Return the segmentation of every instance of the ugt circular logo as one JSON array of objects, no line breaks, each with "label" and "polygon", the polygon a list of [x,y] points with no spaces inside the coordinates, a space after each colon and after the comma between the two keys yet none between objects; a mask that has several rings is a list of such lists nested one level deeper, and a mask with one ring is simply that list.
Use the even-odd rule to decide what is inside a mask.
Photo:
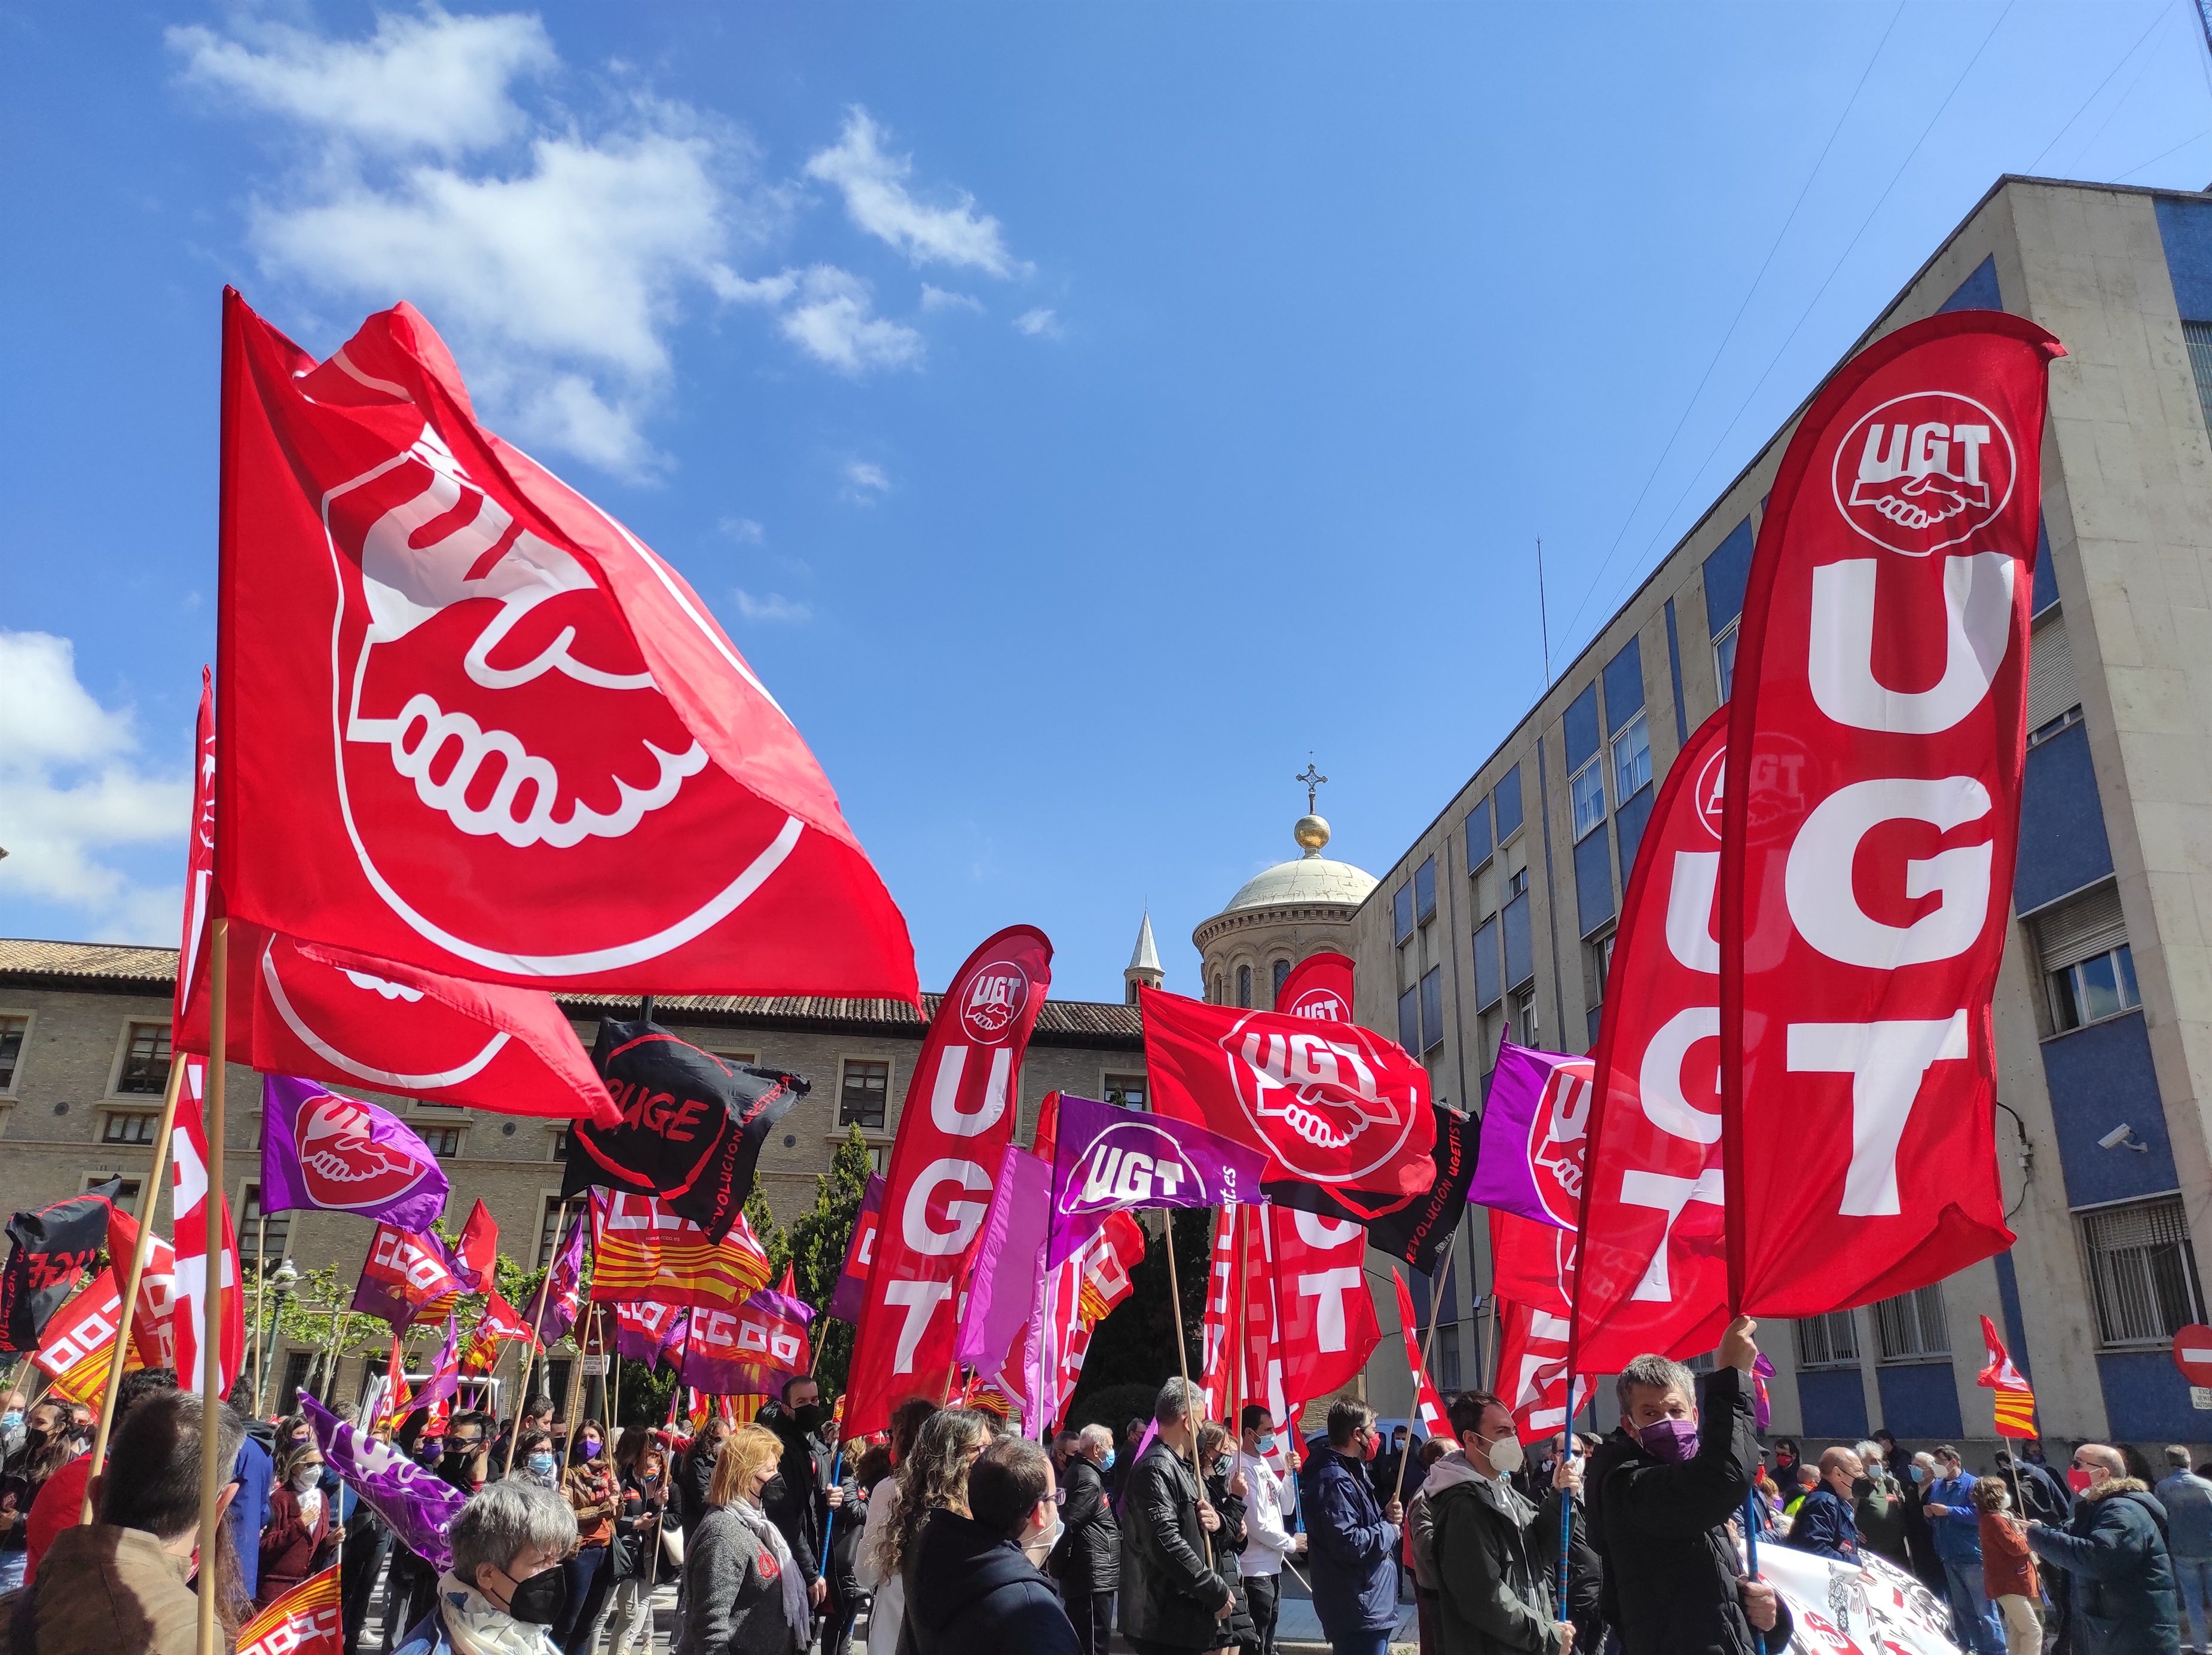
[{"label": "ugt circular logo", "polygon": [[1832,490],[1839,511],[1854,531],[1887,549],[1916,558],[1963,543],[1997,517],[2009,500],[2017,471],[2013,439],[2001,421],[1981,403],[1948,391],[1919,391],[1893,397],[1864,414],[1843,437],[1832,462]]},{"label": "ugt circular logo", "polygon": [[1571,1229],[1578,1224],[1584,1175],[1588,1122],[1594,1094],[1594,1062],[1584,1057],[1561,1063],[1552,1070],[1530,1121],[1529,1154],[1532,1175],[1538,1197],[1554,1222]]},{"label": "ugt circular logo", "polygon": [[1351,1021],[1351,1009],[1339,993],[1331,987],[1317,985],[1302,991],[1292,1003],[1279,1009],[1285,1015],[1323,1021]]},{"label": "ugt circular logo", "polygon": [[1724,742],[1710,754],[1692,784],[1692,806],[1697,820],[1717,844],[1722,840],[1726,761],[1726,747]]},{"label": "ugt circular logo", "polygon": [[963,1028],[971,1040],[981,1045],[994,1045],[1003,1041],[1019,1020],[1030,992],[1030,982],[1024,969],[1013,961],[1000,959],[983,967],[970,982],[959,1010]]},{"label": "ugt circular logo", "polygon": [[1301,1018],[1286,1028],[1280,1015],[1254,1012],[1239,1020],[1218,1042],[1228,1060],[1230,1078],[1246,1117],[1280,1164],[1301,1179],[1349,1185],[1391,1161],[1408,1141],[1419,1116],[1418,1067],[1385,1058],[1374,1034],[1360,1025]]},{"label": "ugt circular logo", "polygon": [[323,1094],[303,1101],[295,1115],[295,1144],[310,1199],[319,1208],[352,1209],[380,1206],[408,1192],[428,1176],[429,1165],[371,1137],[368,1107],[356,1100],[334,1094]]}]

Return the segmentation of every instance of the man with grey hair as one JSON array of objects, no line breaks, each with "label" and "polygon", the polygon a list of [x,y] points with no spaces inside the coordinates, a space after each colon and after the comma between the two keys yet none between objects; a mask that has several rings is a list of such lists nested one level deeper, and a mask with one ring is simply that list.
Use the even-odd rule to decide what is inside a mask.
[{"label": "man with grey hair", "polygon": [[1119,1583],[1121,1537],[1104,1481],[1115,1457],[1113,1433],[1103,1425],[1092,1423],[1076,1433],[1062,1434],[1068,1448],[1062,1476],[1064,1535],[1050,1562],[1057,1576],[1079,1645],[1085,1655],[1107,1655],[1113,1623],[1113,1599]]},{"label": "man with grey hair", "polygon": [[1585,1473],[1590,1532],[1604,1564],[1601,1609],[1626,1655],[1755,1655],[1759,1647],[1786,1648],[1794,1630],[1790,1615],[1771,1584],[1745,1577],[1733,1528],[1759,1464],[1750,1375],[1758,1355],[1753,1319],[1738,1316],[1723,1340],[1699,1409],[1692,1374],[1681,1364],[1653,1354],[1627,1363],[1616,1383],[1620,1425],[1595,1452]]},{"label": "man with grey hair", "polygon": [[1200,1392],[1186,1379],[1170,1379],[1158,1393],[1153,1415],[1157,1434],[1128,1474],[1121,1528],[1119,1628],[1138,1655],[1210,1649],[1235,1605],[1235,1591],[1215,1566],[1209,1537],[1221,1527],[1219,1515],[1206,1500],[1193,1468]]}]

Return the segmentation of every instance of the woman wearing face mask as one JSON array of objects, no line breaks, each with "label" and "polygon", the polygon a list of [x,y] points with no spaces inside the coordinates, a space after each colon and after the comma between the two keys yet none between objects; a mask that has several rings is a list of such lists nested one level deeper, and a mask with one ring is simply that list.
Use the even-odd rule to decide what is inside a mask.
[{"label": "woman wearing face mask", "polygon": [[594,1640],[599,1615],[614,1585],[608,1565],[618,1498],[617,1477],[605,1451],[605,1431],[599,1421],[586,1419],[571,1436],[563,1491],[577,1519],[580,1544],[576,1551],[563,1562],[566,1598],[553,1634],[567,1655],[578,1655]]},{"label": "woman wearing face mask", "polygon": [[574,1514],[559,1494],[515,1476],[493,1482],[470,1500],[448,1531],[453,1566],[439,1581],[431,1611],[407,1634],[398,1655],[557,1655],[548,1630],[562,1599],[560,1563],[576,1541]]},{"label": "woman wearing face mask", "polygon": [[[904,1641],[916,1655],[1078,1655],[1074,1630],[1058,1594],[1039,1566],[1060,1538],[1061,1525],[1050,1457],[1040,1443],[1008,1436],[990,1441],[966,1470],[962,1508],[943,1504],[927,1513],[909,1573]],[[1217,1546],[1227,1531],[1215,1534]]]},{"label": "woman wearing face mask", "polygon": [[525,1431],[518,1442],[516,1461],[511,1476],[556,1494],[563,1492],[552,1436],[543,1430]]},{"label": "woman wearing face mask", "polygon": [[258,1606],[264,1607],[283,1593],[328,1566],[338,1546],[331,1504],[320,1488],[325,1461],[313,1439],[284,1449],[276,1463],[275,1483],[269,1498],[268,1518],[259,1537],[260,1561],[255,1595]]},{"label": "woman wearing face mask", "polygon": [[1241,1556],[1248,1549],[1249,1479],[1235,1463],[1227,1427],[1209,1422],[1200,1428],[1197,1439],[1199,1463],[1205,1473],[1207,1500],[1218,1514],[1221,1526],[1210,1537],[1216,1571],[1233,1589],[1231,1615],[1221,1622],[1215,1635],[1215,1648],[1235,1647],[1256,1640],[1256,1629],[1241,1569]]},{"label": "woman wearing face mask", "polygon": [[777,1474],[781,1446],[775,1434],[755,1424],[729,1431],[716,1456],[706,1513],[687,1534],[684,1592],[673,1655],[794,1655],[812,1629],[807,1585],[785,1539],[761,1508],[761,1491]]},{"label": "woman wearing face mask", "polygon": [[710,1416],[684,1455],[676,1489],[680,1525],[688,1536],[696,1527],[709,1506],[708,1493],[720,1447],[733,1428],[717,1413]]},{"label": "woman wearing face mask", "polygon": [[648,1431],[632,1427],[621,1434],[616,1455],[618,1505],[614,1521],[615,1537],[610,1554],[610,1571],[615,1581],[609,1655],[623,1655],[633,1633],[641,1628],[649,1645],[652,1628],[649,1597],[659,1576],[659,1537],[669,1497],[665,1452]]}]

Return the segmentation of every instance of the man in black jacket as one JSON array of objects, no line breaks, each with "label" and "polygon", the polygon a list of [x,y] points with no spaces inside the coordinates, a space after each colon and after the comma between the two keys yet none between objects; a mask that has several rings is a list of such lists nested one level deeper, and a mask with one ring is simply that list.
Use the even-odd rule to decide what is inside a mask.
[{"label": "man in black jacket", "polygon": [[1120,1533],[1108,1496],[1104,1470],[1114,1448],[1112,1433],[1103,1425],[1093,1424],[1069,1435],[1061,1513],[1065,1533],[1057,1550],[1058,1578],[1083,1655],[1107,1655],[1112,1628],[1113,1598],[1119,1582]]},{"label": "man in black jacket", "polygon": [[818,1610],[825,1600],[828,1586],[820,1564],[827,1513],[842,1503],[842,1491],[828,1485],[829,1455],[814,1434],[829,1416],[820,1403],[817,1381],[803,1374],[785,1381],[781,1402],[771,1401],[762,1407],[756,1419],[776,1435],[782,1447],[778,1476],[762,1489],[762,1511],[782,1534],[807,1583],[811,1603]]},{"label": "man in black jacket", "polygon": [[1200,1392],[1187,1380],[1170,1378],[1161,1389],[1155,1407],[1156,1437],[1129,1472],[1121,1519],[1119,1628],[1138,1655],[1209,1649],[1235,1608],[1235,1595],[1210,1553],[1210,1536],[1220,1527],[1219,1515],[1205,1499],[1192,1468]]},{"label": "man in black jacket", "polygon": [[1049,1456],[1042,1446],[1025,1439],[1006,1436],[988,1444],[969,1471],[966,1492],[969,1517],[944,1507],[930,1513],[913,1566],[903,1628],[918,1655],[1077,1655],[1076,1634],[1050,1581],[1036,1565],[1054,1547],[1061,1529]]},{"label": "man in black jacket", "polygon": [[1744,1578],[1733,1525],[1742,1509],[1759,1458],[1750,1375],[1757,1354],[1752,1319],[1739,1316],[1726,1334],[1706,1384],[1702,1413],[1694,1400],[1694,1377],[1681,1365],[1654,1354],[1635,1358],[1616,1380],[1621,1425],[1600,1447],[1585,1472],[1591,1531],[1603,1564],[1604,1618],[1620,1640],[1623,1655],[1755,1655],[1763,1632],[1767,1650],[1785,1648],[1794,1631],[1788,1611],[1770,1584]]}]

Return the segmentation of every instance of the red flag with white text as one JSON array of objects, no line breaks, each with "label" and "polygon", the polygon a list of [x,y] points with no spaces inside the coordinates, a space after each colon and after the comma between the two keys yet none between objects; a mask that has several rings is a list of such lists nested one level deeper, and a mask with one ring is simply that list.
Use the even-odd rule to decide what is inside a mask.
[{"label": "red flag with white text", "polygon": [[1451,1442],[1455,1438],[1424,1359],[1413,1306],[1407,1285],[1394,1264],[1392,1271],[1406,1357],[1415,1384],[1415,1414],[1427,1434]]},{"label": "red flag with white text", "polygon": [[[210,1189],[207,1137],[201,1102],[205,1071],[202,1061],[189,1058],[173,1134],[175,1279],[175,1310],[172,1319],[173,1344],[180,1382],[200,1373],[206,1330],[206,1295],[210,1268],[218,1269],[222,1294],[220,1359],[222,1392],[227,1395],[241,1370],[245,1344],[244,1298],[235,1234],[226,1195]],[[210,1265],[210,1205],[220,1213],[216,1265]]]},{"label": "red flag with white text", "polygon": [[[1498,1393],[1513,1416],[1520,1441],[1530,1444],[1561,1431],[1566,1425],[1568,1409],[1566,1380],[1568,1321],[1565,1315],[1511,1302],[1502,1302]],[[1577,1386],[1577,1404],[1587,1398],[1587,1379]]]},{"label": "red flag with white text", "polygon": [[1991,997],[2008,929],[2026,732],[2027,656],[2049,361],[2063,349],[2035,324],[1999,312],[1963,311],[1912,323],[1861,351],[1818,394],[1791,438],[1762,519],[1744,603],[1731,701],[1720,877],[1720,1009],[1731,1303],[1754,1316],[1800,1316],[1862,1304],[1935,1282],[2009,1245],[1995,1162]]},{"label": "red flag with white text", "polygon": [[917,1001],[907,927],[800,735],[688,584],[612,517],[478,423],[455,363],[431,326],[407,304],[373,316],[328,361],[316,362],[226,291],[222,379],[217,875],[227,911],[265,928],[437,972],[529,987],[881,997]]},{"label": "red flag with white text", "polygon": [[1364,1273],[1367,1232],[1356,1222],[1328,1218],[1300,1209],[1268,1206],[1258,1209],[1272,1232],[1275,1300],[1280,1324],[1284,1392],[1290,1404],[1328,1396],[1353,1380],[1380,1340],[1381,1331]]},{"label": "red flag with white text", "polygon": [[1284,1014],[1318,1020],[1347,1022],[1354,1021],[1354,961],[1342,953],[1322,949],[1304,957],[1293,967],[1275,997],[1274,1009]]},{"label": "red flag with white text", "polygon": [[335,1564],[279,1596],[239,1629],[235,1655],[340,1655],[344,1644],[339,1567]]},{"label": "red flag with white text", "polygon": [[1238,1390],[1235,1340],[1232,1336],[1234,1270],[1243,1206],[1216,1209],[1212,1217],[1207,1286],[1202,1316],[1200,1387],[1206,1396],[1206,1418],[1224,1419]]},{"label": "red flag with white text", "polygon": [[[176,1262],[173,1246],[156,1232],[149,1242],[147,1260],[139,1279],[138,1299],[131,1325],[131,1342],[143,1365],[176,1368],[174,1316]],[[108,1218],[110,1258],[126,1276],[137,1245],[141,1230],[135,1218],[119,1208],[112,1209]]]},{"label": "red flag with white text", "polygon": [[957,1326],[957,1300],[1003,1155],[1016,1125],[1023,1055],[1049,986],[1052,951],[1048,939],[1033,926],[1013,926],[996,934],[969,955],[936,1009],[909,1082],[889,1167],[876,1251],[850,1360],[844,1433],[852,1436],[884,1428],[896,1402],[912,1393],[941,1394],[952,1369]]}]

